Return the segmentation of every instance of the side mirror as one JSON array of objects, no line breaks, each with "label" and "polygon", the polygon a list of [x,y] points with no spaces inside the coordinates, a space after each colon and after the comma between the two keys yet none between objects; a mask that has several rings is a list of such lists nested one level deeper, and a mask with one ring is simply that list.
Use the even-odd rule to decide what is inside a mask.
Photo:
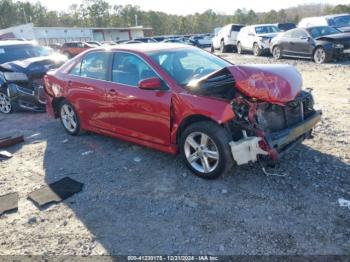
[{"label": "side mirror", "polygon": [[138,86],[140,89],[149,90],[153,90],[160,89],[161,87],[161,80],[159,78],[155,77],[151,78],[147,78],[139,81]]}]

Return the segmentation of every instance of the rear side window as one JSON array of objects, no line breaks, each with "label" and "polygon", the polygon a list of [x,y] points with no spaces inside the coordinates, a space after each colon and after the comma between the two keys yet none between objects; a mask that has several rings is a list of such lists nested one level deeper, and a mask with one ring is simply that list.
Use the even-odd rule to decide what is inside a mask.
[{"label": "rear side window", "polygon": [[242,29],[241,28],[245,27],[244,26],[236,25],[232,25],[231,30],[231,31],[238,32]]},{"label": "rear side window", "polygon": [[141,59],[137,56],[129,53],[116,52],[114,56],[112,71],[112,81],[116,83],[137,87],[140,80],[148,78],[157,77],[157,76],[153,69]]},{"label": "rear side window", "polygon": [[304,38],[308,37],[308,34],[302,30],[296,29],[297,30],[293,30],[291,33],[291,38]]},{"label": "rear side window", "polygon": [[108,71],[109,53],[103,52],[93,52],[95,53],[90,53],[85,56],[82,60],[81,62],[76,65],[71,69],[70,74],[78,76],[85,77],[102,80],[107,80],[108,78]]}]

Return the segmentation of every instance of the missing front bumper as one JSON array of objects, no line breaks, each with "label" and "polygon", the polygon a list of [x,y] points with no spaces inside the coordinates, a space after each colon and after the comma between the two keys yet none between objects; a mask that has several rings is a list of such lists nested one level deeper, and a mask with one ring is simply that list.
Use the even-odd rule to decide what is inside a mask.
[{"label": "missing front bumper", "polygon": [[20,86],[15,83],[10,83],[8,86],[8,95],[11,100],[17,104],[19,108],[26,110],[37,112],[44,112],[46,109],[46,104],[45,93],[44,89],[42,85],[34,85],[32,89],[25,88]]},{"label": "missing front bumper", "polygon": [[321,119],[322,111],[317,111],[311,116],[310,116],[300,123],[288,128],[277,132],[271,133],[265,136],[265,140],[268,148],[264,149],[260,147],[260,141],[264,142],[262,137],[253,136],[249,137],[246,134],[243,130],[243,138],[238,141],[233,141],[229,143],[231,149],[232,155],[237,164],[240,165],[246,164],[250,162],[256,162],[259,156],[268,156],[274,160],[280,157],[286,152],[293,148],[297,144],[302,142],[304,139],[309,137],[313,128]]},{"label": "missing front bumper", "polygon": [[322,111],[315,111],[315,113],[304,120],[304,121],[286,129],[276,132],[270,134],[266,136],[266,140],[270,148],[279,151],[279,152],[293,142],[302,138],[307,138],[304,136],[308,136],[313,128],[321,119]]}]

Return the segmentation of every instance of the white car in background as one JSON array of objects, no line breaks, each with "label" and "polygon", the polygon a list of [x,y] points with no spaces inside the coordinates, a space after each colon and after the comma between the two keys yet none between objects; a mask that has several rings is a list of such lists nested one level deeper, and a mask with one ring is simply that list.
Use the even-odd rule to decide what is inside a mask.
[{"label": "white car in background", "polygon": [[257,25],[253,25],[247,26],[241,29],[237,37],[237,51],[240,55],[245,51],[253,51],[254,56],[259,56],[265,53],[270,53],[270,43],[272,38],[278,35],[280,31],[276,25],[272,24],[259,24]]},{"label": "white car in background", "polygon": [[218,32],[217,29],[214,31],[215,35],[212,39],[211,50],[211,52],[214,52],[217,48],[218,50],[219,48],[222,53],[226,52],[230,49],[236,49],[237,36],[239,32],[245,25],[239,24],[228,24],[220,29]]},{"label": "white car in background", "polygon": [[330,26],[335,28],[343,32],[350,32],[350,14],[336,14],[317,17],[310,17],[304,18],[298,23],[298,27],[301,28],[311,27],[316,26]]}]

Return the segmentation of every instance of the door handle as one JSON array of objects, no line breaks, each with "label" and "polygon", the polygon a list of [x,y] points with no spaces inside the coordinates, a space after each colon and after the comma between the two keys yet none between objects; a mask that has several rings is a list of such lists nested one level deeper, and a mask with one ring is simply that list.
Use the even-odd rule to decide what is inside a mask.
[{"label": "door handle", "polygon": [[114,96],[118,95],[118,92],[114,89],[110,89],[108,92],[108,93],[110,96]]}]

